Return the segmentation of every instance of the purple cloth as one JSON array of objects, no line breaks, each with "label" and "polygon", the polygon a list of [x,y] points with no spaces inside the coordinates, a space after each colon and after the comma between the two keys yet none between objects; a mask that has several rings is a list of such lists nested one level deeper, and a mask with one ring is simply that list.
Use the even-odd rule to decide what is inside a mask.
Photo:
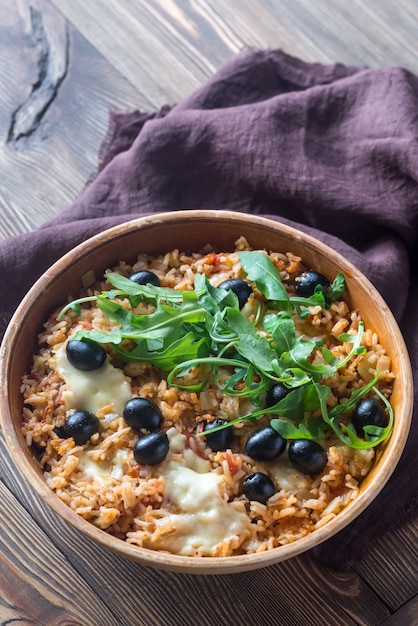
[{"label": "purple cloth", "polygon": [[[276,50],[257,51],[246,49],[225,65],[197,91],[173,108],[166,107],[157,113],[131,112],[111,115],[109,131],[100,154],[100,173],[67,210],[34,232],[9,239],[0,244],[0,283],[2,298],[0,333],[29,286],[52,262],[82,240],[110,226],[147,213],[199,208],[226,209],[265,215],[302,228],[342,253],[362,270],[382,294],[399,321],[409,348],[415,373],[418,367],[418,335],[415,318],[418,302],[416,263],[418,224],[418,78],[400,67],[374,70],[305,63]],[[409,442],[392,479],[371,506],[354,523],[316,550],[316,558],[343,569],[362,557],[369,546],[385,532],[417,514],[417,483],[413,480],[418,442],[418,415],[414,416]]]}]

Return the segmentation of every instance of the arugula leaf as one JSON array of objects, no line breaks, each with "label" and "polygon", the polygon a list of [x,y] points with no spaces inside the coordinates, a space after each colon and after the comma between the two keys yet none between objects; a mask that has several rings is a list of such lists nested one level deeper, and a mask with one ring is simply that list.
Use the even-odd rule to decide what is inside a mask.
[{"label": "arugula leaf", "polygon": [[286,420],[277,419],[273,419],[270,423],[273,429],[285,439],[313,439],[312,435],[309,429],[302,423],[296,425]]},{"label": "arugula leaf", "polygon": [[[345,431],[346,436],[345,443],[351,447],[358,449],[369,449],[378,445],[387,439],[391,432],[393,427],[394,416],[392,406],[385,400],[388,406],[389,422],[386,427],[370,426],[364,427],[365,439],[359,438],[356,433],[354,427],[351,423],[347,425],[341,423],[341,429]],[[341,434],[339,438],[343,440]],[[378,391],[376,387],[374,391]]]},{"label": "arugula leaf", "polygon": [[344,275],[340,272],[338,273],[333,281],[327,289],[325,297],[328,305],[330,305],[341,297],[346,287]]},{"label": "arugula leaf", "polygon": [[[187,390],[193,387],[175,381],[175,379],[181,378],[187,375],[192,368],[206,365],[213,369],[213,368],[220,367],[242,368],[244,364],[242,360],[211,356],[206,357],[196,358],[184,361],[175,366],[170,372],[167,378],[168,384]],[[205,384],[202,388],[209,382],[206,379]],[[217,383],[215,376],[214,378],[215,383]]]},{"label": "arugula leaf", "polygon": [[358,401],[371,390],[373,389],[377,382],[379,377],[379,373],[377,371],[375,378],[370,381],[364,386],[360,388],[353,391],[350,396],[344,403],[338,404],[329,411],[329,418],[334,419],[339,417],[354,408]]},{"label": "arugula leaf", "polygon": [[274,301],[280,304],[284,310],[289,310],[289,296],[285,287],[281,279],[280,274],[273,262],[267,255],[259,251],[253,251],[251,252],[240,252],[238,256],[242,266],[248,278],[256,283],[257,287],[269,301]]},{"label": "arugula leaf", "polygon": [[309,307],[313,307],[320,306],[321,308],[325,308],[327,303],[323,292],[321,288],[319,287],[312,296],[308,297],[296,296],[290,296],[290,303],[297,309],[298,313],[301,317],[305,317],[309,314],[308,310],[303,311],[301,308],[307,309]]},{"label": "arugula leaf", "polygon": [[190,332],[175,341],[170,343],[160,350],[149,350],[146,340],[138,342],[135,348],[129,352],[114,345],[114,349],[120,358],[126,362],[136,362],[149,363],[159,368],[164,371],[168,371],[180,364],[186,359],[195,359],[208,356],[209,352],[209,344],[207,339],[203,338],[196,341],[194,333]]},{"label": "arugula leaf", "polygon": [[217,369],[211,366],[211,371],[213,379],[218,388],[228,395],[239,397],[247,397],[256,406],[262,406],[263,402],[263,395],[269,388],[271,384],[270,379],[256,371],[254,367],[250,364],[243,362],[242,367],[234,367],[234,373],[225,381],[220,381],[217,375]]},{"label": "arugula leaf", "polygon": [[[376,446],[387,438],[392,430],[394,417],[391,405],[375,385],[379,377],[378,372],[375,378],[364,387],[353,392],[347,402],[332,409],[328,412],[326,405],[325,399],[319,391],[319,397],[323,419],[325,423],[329,425],[342,442],[351,447],[358,449],[368,449]],[[386,406],[389,416],[389,422],[386,428],[378,427],[367,427],[364,429],[365,435],[364,439],[358,437],[352,423],[346,424],[337,421],[337,418],[354,407],[358,400],[367,393],[371,389],[382,399]]]},{"label": "arugula leaf", "polygon": [[271,365],[273,360],[277,355],[266,338],[258,334],[248,319],[235,309],[227,308],[227,320],[229,325],[237,335],[237,339],[234,343],[234,348],[251,363],[253,363],[260,371],[268,372],[272,371]]},{"label": "arugula leaf", "polygon": [[331,284],[326,290],[320,285],[316,286],[314,294],[307,298],[296,296],[291,296],[290,299],[291,304],[296,307],[300,316],[305,318],[309,312],[303,309],[313,306],[321,306],[321,308],[328,308],[332,303],[340,298],[344,291],[346,286],[344,276],[342,273],[339,272]]},{"label": "arugula leaf", "polygon": [[238,298],[232,290],[225,290],[221,288],[212,286],[204,274],[196,274],[194,279],[195,287],[199,304],[204,307],[213,314],[223,311],[227,307],[232,307],[239,310]]},{"label": "arugula leaf", "polygon": [[324,422],[322,418],[320,417],[309,416],[304,423],[309,430],[311,434],[312,439],[321,439],[325,438],[329,429],[328,425]]},{"label": "arugula leaf", "polygon": [[318,382],[322,379],[333,375],[336,369],[325,363],[323,364],[313,365],[308,359],[312,352],[322,345],[323,340],[307,339],[300,337],[290,351],[283,353],[279,360],[279,365],[283,370],[288,371],[293,368],[301,370],[310,376],[314,380]]},{"label": "arugula leaf", "polygon": [[359,325],[357,335],[352,335],[348,333],[344,333],[339,335],[338,339],[343,342],[352,343],[353,347],[346,357],[338,364],[338,368],[344,367],[348,362],[354,355],[364,354],[366,352],[366,348],[363,346],[361,346],[361,342],[364,330],[364,323],[360,321]]},{"label": "arugula leaf", "polygon": [[303,407],[305,412],[312,412],[320,407],[319,393],[323,397],[325,401],[326,401],[331,391],[329,387],[324,385],[320,385],[308,384],[305,388],[305,393],[303,399]]},{"label": "arugula leaf", "polygon": [[276,404],[273,406],[264,409],[264,414],[269,414],[278,415],[282,417],[287,417],[295,421],[299,421],[303,419],[304,415],[304,403],[305,387],[304,385],[295,388]]},{"label": "arugula leaf", "polygon": [[214,314],[211,325],[207,329],[208,333],[212,340],[214,345],[214,351],[217,352],[216,348],[217,344],[231,344],[238,339],[237,334],[231,328],[228,324],[225,318],[225,312],[218,311]]},{"label": "arugula leaf", "polygon": [[59,322],[68,310],[73,310],[76,315],[79,316],[81,312],[81,305],[88,302],[92,302],[96,301],[97,297],[95,296],[87,296],[89,297],[84,297],[70,302],[61,309],[56,318]]},{"label": "arugula leaf", "polygon": [[108,272],[106,276],[110,283],[119,290],[119,296],[137,296],[144,300],[152,302],[156,302],[160,300],[177,303],[182,301],[185,292],[167,288],[157,287],[151,284],[145,285],[140,285],[129,279],[117,273],[112,273]]},{"label": "arugula leaf", "polygon": [[167,336],[172,336],[180,330],[181,325],[187,322],[204,322],[207,314],[205,309],[196,307],[196,301],[191,300],[177,307],[162,304],[160,301],[154,313],[140,316],[133,314],[118,303],[109,301],[102,296],[98,296],[97,301],[98,306],[110,320],[120,323],[120,332],[123,338],[163,340]]},{"label": "arugula leaf", "polygon": [[249,414],[239,419],[244,420],[253,420],[265,415],[278,415],[282,417],[286,417],[292,419],[292,421],[301,421],[304,417],[304,410],[303,401],[305,390],[303,386],[294,389],[276,404],[258,411]]},{"label": "arugula leaf", "polygon": [[289,368],[285,370],[281,369],[278,361],[272,363],[273,370],[276,376],[272,376],[272,379],[277,381],[282,382],[290,388],[294,388],[311,382],[311,376],[300,368]]},{"label": "arugula leaf", "polygon": [[[281,400],[274,406],[255,411],[230,421],[213,429],[213,432],[232,426],[244,421],[256,421],[261,417],[268,414],[277,415],[284,417],[288,417],[294,421],[302,420],[304,416],[303,413],[303,399],[304,391],[300,387],[291,392]],[[204,433],[201,433],[196,436],[200,436]]]},{"label": "arugula leaf", "polygon": [[87,338],[98,343],[109,344],[119,344],[123,339],[122,335],[118,329],[109,331],[105,332],[102,332],[94,330],[78,330],[75,334],[73,338],[75,340],[81,340]]},{"label": "arugula leaf", "polygon": [[294,322],[288,314],[282,312],[278,314],[268,314],[263,319],[263,325],[266,332],[270,334],[275,343],[275,349],[279,355],[292,349],[296,342],[296,331]]},{"label": "arugula leaf", "polygon": [[338,358],[333,353],[333,352],[326,347],[323,347],[321,351],[323,357],[326,363],[331,366],[336,368],[340,362]]}]

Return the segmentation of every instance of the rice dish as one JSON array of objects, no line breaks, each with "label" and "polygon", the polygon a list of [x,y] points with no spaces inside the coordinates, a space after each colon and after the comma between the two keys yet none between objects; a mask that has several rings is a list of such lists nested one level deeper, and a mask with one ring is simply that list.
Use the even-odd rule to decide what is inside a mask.
[{"label": "rice dish", "polygon": [[[191,254],[175,250],[154,259],[140,253],[133,265],[123,261],[100,278],[84,276],[84,288],[74,306],[52,312],[39,336],[39,350],[22,382],[23,409],[22,432],[43,470],[47,484],[73,511],[99,528],[131,544],[186,556],[219,557],[265,551],[300,539],[330,521],[357,498],[360,484],[375,462],[376,446],[390,434],[392,419],[389,402],[393,381],[390,358],[373,329],[365,328],[359,310],[350,310],[341,293],[331,301],[324,299],[327,288],[316,288],[313,295],[297,299],[298,280],[310,269],[290,251],[253,251],[244,237],[237,239],[235,251],[217,253],[210,248]],[[68,361],[67,345],[76,339],[96,341],[104,347],[107,357],[99,367],[83,371]],[[359,401],[377,398],[386,422],[360,432],[352,426],[352,416]],[[315,442],[323,452],[323,467],[303,470],[292,460],[292,442]],[[148,400],[160,417],[155,427],[128,425],[127,408],[131,398]],[[264,429],[284,445],[267,459],[248,445],[252,435]],[[79,412],[95,416],[98,425],[85,442],[70,435],[69,422]],[[132,294],[109,280],[116,275],[126,279],[145,271],[158,276],[158,286],[138,286],[132,281]],[[140,443],[151,437],[167,444],[163,455],[149,462],[140,455]],[[236,278],[252,287],[244,303],[221,284]],[[119,331],[147,318],[162,321],[137,338],[135,332],[122,336]],[[271,296],[265,275],[274,267],[287,296]],[[266,405],[269,392],[278,383],[287,389],[285,398]],[[284,326],[275,326],[277,320],[289,330],[286,349],[280,348]],[[209,446],[215,434],[227,444]],[[154,362],[148,362],[143,352],[157,355]],[[205,334],[209,318],[212,325],[209,339]],[[258,276],[254,265],[261,259]],[[172,316],[167,323],[161,313]],[[176,302],[173,291],[183,298]],[[214,349],[214,336],[220,340]]]}]

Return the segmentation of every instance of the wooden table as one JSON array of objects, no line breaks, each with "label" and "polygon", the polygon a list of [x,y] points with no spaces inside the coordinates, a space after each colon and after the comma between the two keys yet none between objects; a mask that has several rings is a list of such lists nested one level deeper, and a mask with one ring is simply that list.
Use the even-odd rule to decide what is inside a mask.
[{"label": "wooden table", "polygon": [[[70,204],[96,170],[98,150],[106,130],[109,106],[119,110],[133,109],[155,110],[165,104],[174,104],[190,93],[243,46],[278,47],[305,60],[373,66],[401,65],[418,74],[418,6],[414,0],[257,0],[0,0],[0,127],[0,238],[34,229]],[[0,588],[0,622],[43,625],[79,624],[84,626],[127,625],[308,625],[418,625],[418,520],[379,540],[365,559],[345,574],[319,565],[309,553],[285,563],[251,573],[222,577],[188,576],[164,573],[121,560],[79,537],[30,492],[12,464],[1,439],[0,514],[1,521]]]}]

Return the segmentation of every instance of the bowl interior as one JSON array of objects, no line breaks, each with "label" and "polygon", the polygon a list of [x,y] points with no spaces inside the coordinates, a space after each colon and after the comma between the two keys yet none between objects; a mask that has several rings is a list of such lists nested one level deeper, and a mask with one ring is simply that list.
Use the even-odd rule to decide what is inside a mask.
[{"label": "bowl interior", "polygon": [[[228,573],[257,568],[284,560],[311,548],[337,532],[358,516],[384,486],[394,469],[406,442],[412,411],[412,374],[407,350],[396,322],[384,301],[367,279],[349,262],[327,246],[295,229],[265,218],[221,211],[197,211],[156,215],[132,221],[115,227],[88,240],[63,257],[44,274],[25,297],[15,314],[6,332],[1,349],[2,402],[1,409],[2,427],[13,458],[31,485],[55,511],[89,537],[123,556],[158,568],[191,573]],[[25,442],[20,430],[22,403],[20,392],[21,377],[30,367],[32,356],[36,349],[36,338],[50,312],[65,303],[68,295],[75,297],[81,289],[83,276],[92,271],[98,279],[103,273],[121,260],[132,261],[141,253],[156,255],[175,249],[193,252],[210,243],[216,250],[231,250],[239,236],[244,236],[252,247],[284,252],[290,251],[301,256],[306,264],[332,279],[339,270],[344,273],[347,285],[346,299],[350,307],[359,308],[366,325],[375,330],[392,359],[392,368],[396,376],[392,397],[395,414],[395,423],[392,437],[380,448],[378,461],[362,484],[359,497],[333,520],[303,539],[264,553],[221,558],[182,557],[132,546],[101,531],[74,513],[47,487],[41,472]]]}]

